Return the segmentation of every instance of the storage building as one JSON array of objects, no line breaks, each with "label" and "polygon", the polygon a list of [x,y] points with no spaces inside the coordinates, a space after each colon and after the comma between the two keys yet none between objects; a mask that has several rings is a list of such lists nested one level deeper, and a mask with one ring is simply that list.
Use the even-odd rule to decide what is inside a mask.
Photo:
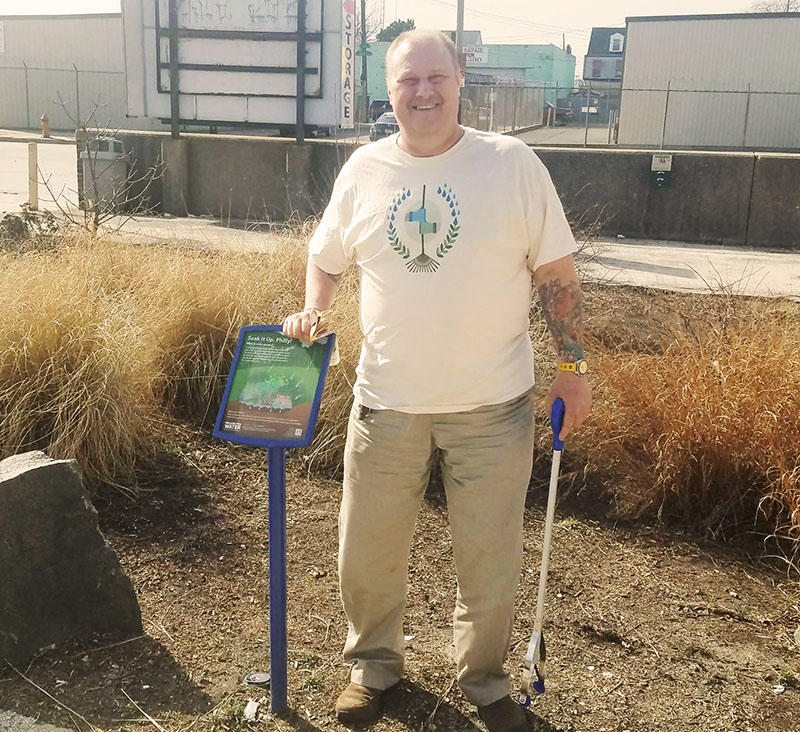
[{"label": "storage building", "polygon": [[619,113],[618,144],[629,146],[695,149],[800,150],[800,13],[749,14],[665,16],[627,18],[621,105]]}]

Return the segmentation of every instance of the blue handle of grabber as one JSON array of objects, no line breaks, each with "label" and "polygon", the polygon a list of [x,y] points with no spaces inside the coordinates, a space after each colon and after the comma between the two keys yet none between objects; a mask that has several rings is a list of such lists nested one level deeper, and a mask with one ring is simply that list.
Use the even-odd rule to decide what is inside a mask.
[{"label": "blue handle of grabber", "polygon": [[553,432],[553,451],[559,451],[563,450],[564,442],[558,438],[560,432],[562,427],[565,410],[563,399],[557,397],[552,406],[550,419]]}]

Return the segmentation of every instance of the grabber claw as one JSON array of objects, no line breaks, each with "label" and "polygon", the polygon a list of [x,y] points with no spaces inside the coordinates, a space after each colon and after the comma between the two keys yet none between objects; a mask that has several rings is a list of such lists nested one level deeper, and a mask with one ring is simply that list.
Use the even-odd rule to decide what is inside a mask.
[{"label": "grabber claw", "polygon": [[531,702],[531,693],[541,694],[545,693],[544,672],[544,667],[546,659],[546,652],[544,638],[542,632],[534,631],[529,641],[525,659],[526,663],[521,680],[521,688],[518,698],[518,703],[522,706],[527,708]]}]

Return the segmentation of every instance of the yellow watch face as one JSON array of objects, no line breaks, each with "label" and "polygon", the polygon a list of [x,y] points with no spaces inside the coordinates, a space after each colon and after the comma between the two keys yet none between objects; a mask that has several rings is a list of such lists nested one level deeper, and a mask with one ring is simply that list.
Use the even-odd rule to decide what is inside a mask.
[{"label": "yellow watch face", "polygon": [[585,360],[581,360],[576,363],[577,373],[581,375],[585,375],[588,371],[588,365]]}]

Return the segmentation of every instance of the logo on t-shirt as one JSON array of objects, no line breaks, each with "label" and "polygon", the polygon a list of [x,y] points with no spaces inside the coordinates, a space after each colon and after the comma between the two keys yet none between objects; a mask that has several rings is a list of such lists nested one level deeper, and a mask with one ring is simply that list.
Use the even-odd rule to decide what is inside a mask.
[{"label": "logo on t-shirt", "polygon": [[441,184],[432,195],[425,184],[419,190],[403,189],[393,197],[387,212],[387,233],[390,247],[402,257],[409,272],[437,272],[442,259],[449,253],[458,237],[460,229],[459,218],[461,214],[457,198],[449,185]]}]

